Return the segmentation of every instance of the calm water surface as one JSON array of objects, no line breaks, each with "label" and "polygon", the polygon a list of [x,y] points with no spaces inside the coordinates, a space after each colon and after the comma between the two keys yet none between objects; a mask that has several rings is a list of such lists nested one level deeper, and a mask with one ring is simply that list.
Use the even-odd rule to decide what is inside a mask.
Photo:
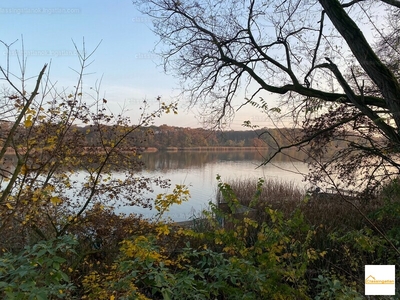
[{"label": "calm water surface", "polygon": [[[237,179],[257,179],[261,177],[267,179],[272,179],[287,182],[292,182],[302,188],[306,185],[302,182],[303,176],[308,170],[307,165],[301,162],[292,162],[281,158],[268,165],[259,167],[263,160],[263,156],[256,151],[213,152],[167,152],[147,153],[143,155],[143,159],[146,165],[146,169],[142,171],[142,175],[153,176],[161,176],[166,179],[170,179],[172,184],[170,192],[175,184],[184,184],[188,186],[190,191],[191,196],[190,200],[179,205],[174,205],[166,215],[176,221],[184,221],[200,214],[202,210],[207,209],[209,202],[215,200],[217,188],[217,182],[216,177],[218,173],[224,182]],[[132,212],[142,214],[146,217],[150,218],[155,215],[155,211],[136,207],[125,207],[119,210],[127,214]],[[155,195],[164,191],[155,189]]]}]

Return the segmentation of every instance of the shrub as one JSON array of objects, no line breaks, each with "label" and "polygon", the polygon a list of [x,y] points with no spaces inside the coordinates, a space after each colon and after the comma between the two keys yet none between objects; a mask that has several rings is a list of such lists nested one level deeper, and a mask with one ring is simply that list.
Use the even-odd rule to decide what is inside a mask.
[{"label": "shrub", "polygon": [[65,269],[66,257],[74,253],[73,247],[76,245],[75,239],[68,235],[47,241],[41,241],[32,246],[27,246],[21,253],[15,254],[7,252],[0,256],[0,294],[1,298],[14,299],[33,299],[68,298],[74,288]]}]

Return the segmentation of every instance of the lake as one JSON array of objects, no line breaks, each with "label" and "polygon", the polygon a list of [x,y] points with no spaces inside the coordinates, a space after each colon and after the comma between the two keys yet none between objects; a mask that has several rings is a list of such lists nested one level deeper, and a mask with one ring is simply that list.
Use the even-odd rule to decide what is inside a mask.
[{"label": "lake", "polygon": [[[171,179],[171,192],[175,184],[184,184],[188,186],[190,191],[191,196],[190,200],[179,205],[172,206],[170,211],[164,215],[175,221],[183,221],[188,220],[201,213],[201,211],[207,208],[210,201],[215,201],[217,186],[216,176],[219,174],[224,182],[228,182],[235,179],[257,179],[261,177],[267,179],[272,179],[287,182],[292,182],[301,188],[305,188],[306,183],[302,182],[304,174],[308,172],[308,168],[306,164],[300,161],[290,161],[288,157],[282,156],[268,165],[259,167],[263,160],[263,155],[256,151],[203,151],[165,152],[162,151],[153,153],[143,153],[143,161],[146,167],[140,174],[148,176],[161,176],[165,179]],[[124,207],[118,210],[125,213],[139,213],[148,218],[154,216],[156,211],[137,207]],[[155,189],[155,195],[164,191]]]}]

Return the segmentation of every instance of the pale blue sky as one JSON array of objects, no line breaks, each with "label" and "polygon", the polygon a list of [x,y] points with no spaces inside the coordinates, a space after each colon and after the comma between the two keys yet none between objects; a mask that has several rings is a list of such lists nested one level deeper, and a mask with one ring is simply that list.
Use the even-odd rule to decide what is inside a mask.
[{"label": "pale blue sky", "polygon": [[[157,38],[151,31],[151,19],[137,11],[131,0],[94,1],[76,0],[67,1],[39,0],[34,1],[2,0],[0,11],[0,27],[3,31],[0,35],[0,40],[9,44],[23,36],[28,61],[27,68],[29,75],[37,75],[43,65],[51,60],[51,78],[58,81],[61,87],[73,86],[76,75],[69,67],[79,68],[72,41],[73,39],[80,47],[84,36],[87,50],[91,51],[102,39],[102,43],[94,55],[94,62],[87,71],[96,72],[85,79],[85,83],[89,86],[94,86],[95,81],[103,76],[101,88],[103,94],[112,109],[117,110],[119,106],[125,105],[130,110],[129,114],[135,120],[140,102],[145,98],[152,102],[158,96],[162,96],[163,100],[167,101],[174,98],[180,92],[177,80],[170,75],[165,75],[162,67],[156,64],[161,64],[161,60],[151,52],[157,42]],[[169,116],[158,121],[157,124],[164,124],[186,127],[201,127],[196,118],[200,109],[194,108],[188,112],[184,110],[188,103],[182,100],[178,116]],[[267,125],[265,118],[261,113],[249,110],[245,110],[235,118],[231,125],[232,129],[244,129],[240,126],[244,120],[253,120],[256,124],[263,126]],[[11,62],[16,67],[16,50],[20,51],[20,43],[17,43],[11,53]],[[6,50],[3,46],[0,51],[1,57],[1,64],[4,65],[6,60]]]}]

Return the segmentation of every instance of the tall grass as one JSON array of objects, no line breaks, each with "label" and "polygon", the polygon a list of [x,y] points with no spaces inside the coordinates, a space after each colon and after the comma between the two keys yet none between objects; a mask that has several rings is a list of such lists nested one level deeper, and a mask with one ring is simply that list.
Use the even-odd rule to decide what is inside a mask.
[{"label": "tall grass", "polygon": [[[375,199],[368,202],[364,202],[359,199],[346,196],[341,197],[339,194],[329,193],[307,194],[306,190],[291,182],[267,179],[262,186],[261,194],[258,201],[253,208],[258,222],[266,221],[267,216],[264,209],[269,208],[280,211],[286,216],[290,216],[296,209],[300,209],[309,224],[316,227],[324,227],[328,230],[341,230],[359,229],[366,225],[366,221],[351,204],[351,202],[361,209],[364,214],[368,215],[382,205],[382,199]],[[240,204],[248,207],[255,195],[257,190],[257,180],[253,179],[237,179],[226,182],[232,189]],[[216,202],[223,204],[224,200],[221,193],[217,193]]]}]

